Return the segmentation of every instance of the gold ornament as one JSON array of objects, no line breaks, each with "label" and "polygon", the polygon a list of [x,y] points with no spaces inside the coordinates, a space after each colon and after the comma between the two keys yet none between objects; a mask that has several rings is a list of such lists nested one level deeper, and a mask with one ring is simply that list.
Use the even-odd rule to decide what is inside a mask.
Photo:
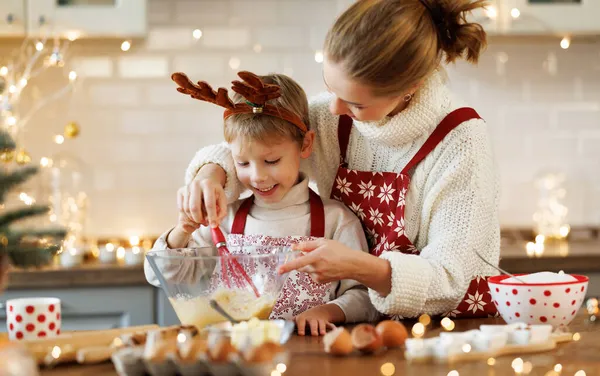
[{"label": "gold ornament", "polygon": [[16,160],[15,158],[16,163],[20,165],[24,165],[30,163],[31,161],[31,157],[27,152],[25,149],[20,149],[16,156]]},{"label": "gold ornament", "polygon": [[67,138],[74,138],[78,136],[80,132],[80,130],[79,125],[75,122],[73,121],[68,123],[65,127],[64,132],[64,136]]},{"label": "gold ornament", "polygon": [[8,149],[0,152],[0,161],[4,162],[5,163],[10,163],[14,158],[15,154],[14,150],[8,150]]}]

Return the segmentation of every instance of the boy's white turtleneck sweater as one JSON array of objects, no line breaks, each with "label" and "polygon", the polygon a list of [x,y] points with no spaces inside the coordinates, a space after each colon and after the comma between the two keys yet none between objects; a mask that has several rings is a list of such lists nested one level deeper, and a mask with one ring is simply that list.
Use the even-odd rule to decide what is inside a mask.
[{"label": "boy's white turtleneck sweater", "polygon": [[[452,310],[461,301],[471,280],[479,275],[495,275],[496,271],[479,260],[475,252],[479,252],[490,262],[497,264],[499,260],[498,179],[486,124],[483,120],[475,119],[463,123],[449,134],[414,170],[406,200],[405,218],[407,236],[420,251],[420,255],[385,252],[380,257],[389,261],[392,269],[392,291],[385,297],[369,289],[370,300],[381,313],[413,318],[423,313],[438,314]],[[349,143],[347,159],[351,169],[378,172],[400,172],[415,154],[442,119],[452,111],[465,105],[452,95],[444,82],[443,73],[436,72],[422,86],[406,109],[396,115],[377,122],[365,122],[355,121]],[[303,169],[316,185],[320,194],[329,198],[339,163],[340,155],[337,134],[338,117],[328,112],[332,94],[321,94],[310,102],[310,127],[317,132],[315,150]],[[225,143],[206,147],[197,152],[186,171],[186,185],[204,164],[217,163],[227,171],[226,192],[230,201],[237,199],[243,188],[237,179],[231,154]]]},{"label": "boy's white turtleneck sweater", "polygon": [[[301,176],[302,180],[290,189],[278,203],[268,203],[256,196],[247,218],[244,235],[262,235],[276,237],[302,237],[310,235],[310,216],[309,183],[308,178]],[[325,217],[325,238],[336,240],[349,245],[352,249],[357,249],[367,252],[368,246],[359,219],[347,208],[341,203],[335,200],[323,198]],[[376,321],[380,315],[370,302],[366,288],[353,280],[343,280],[337,283],[331,294],[329,303],[338,305],[344,313],[347,323],[370,321]],[[168,275],[163,277],[170,280],[187,281],[194,280],[199,270],[193,263],[185,262],[176,262],[163,269]],[[209,227],[202,226],[192,234],[192,239],[187,247],[213,247],[212,239]],[[239,200],[228,206],[228,215],[222,222],[220,226],[224,234],[229,234],[235,215],[243,200]],[[153,250],[169,249],[166,239],[170,230],[159,237],[153,246]],[[149,264],[146,261],[144,267],[147,280],[155,286],[159,283]]]}]

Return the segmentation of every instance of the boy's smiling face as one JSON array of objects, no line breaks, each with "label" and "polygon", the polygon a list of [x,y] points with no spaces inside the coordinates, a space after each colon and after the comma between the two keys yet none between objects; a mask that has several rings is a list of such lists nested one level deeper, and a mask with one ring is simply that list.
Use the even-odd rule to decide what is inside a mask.
[{"label": "boy's smiling face", "polygon": [[309,131],[305,137],[303,145],[299,145],[296,141],[286,138],[270,139],[268,143],[255,140],[250,140],[238,138],[229,144],[235,164],[237,177],[244,186],[252,191],[255,196],[268,203],[280,202],[290,189],[298,182],[301,159],[308,158],[312,150],[312,142],[314,138],[314,132]]}]

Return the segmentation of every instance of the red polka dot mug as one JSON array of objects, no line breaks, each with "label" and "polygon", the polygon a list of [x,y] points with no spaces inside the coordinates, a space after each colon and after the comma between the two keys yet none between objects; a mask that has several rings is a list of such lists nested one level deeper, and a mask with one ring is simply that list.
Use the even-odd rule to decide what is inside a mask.
[{"label": "red polka dot mug", "polygon": [[33,339],[57,336],[60,332],[61,328],[61,308],[60,299],[47,297],[35,297],[31,298],[23,298],[8,300],[6,303],[7,326],[10,340],[18,340]]}]

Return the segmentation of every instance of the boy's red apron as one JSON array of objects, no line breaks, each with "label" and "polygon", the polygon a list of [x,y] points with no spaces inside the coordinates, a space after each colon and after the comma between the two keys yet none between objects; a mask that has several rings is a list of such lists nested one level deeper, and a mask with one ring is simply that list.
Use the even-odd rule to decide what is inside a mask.
[{"label": "boy's red apron", "polygon": [[[263,252],[269,252],[268,246],[288,246],[294,243],[325,237],[325,218],[323,202],[319,196],[309,189],[311,231],[309,236],[297,236],[275,237],[260,235],[244,235],[246,221],[253,203],[253,195],[245,200],[236,213],[230,234],[227,238],[227,244],[231,246],[267,246]],[[291,320],[295,316],[309,309],[329,302],[336,286],[334,283],[320,284],[314,282],[308,273],[292,271],[289,275],[279,296],[269,319],[282,319]]]},{"label": "boy's red apron", "polygon": [[[347,205],[360,219],[366,232],[371,254],[378,256],[387,251],[396,251],[412,254],[420,253],[405,235],[405,199],[410,181],[409,172],[421,161],[443,140],[446,135],[463,122],[480,117],[473,108],[460,108],[446,116],[412,159],[400,173],[384,172],[360,171],[348,169],[346,154],[353,120],[347,116],[340,116],[338,127],[338,136],[341,155],[341,161],[332,190],[331,196]],[[471,282],[463,299],[457,308],[445,314],[452,317],[485,317],[498,314],[496,308],[492,301],[486,277],[478,277]]]}]

